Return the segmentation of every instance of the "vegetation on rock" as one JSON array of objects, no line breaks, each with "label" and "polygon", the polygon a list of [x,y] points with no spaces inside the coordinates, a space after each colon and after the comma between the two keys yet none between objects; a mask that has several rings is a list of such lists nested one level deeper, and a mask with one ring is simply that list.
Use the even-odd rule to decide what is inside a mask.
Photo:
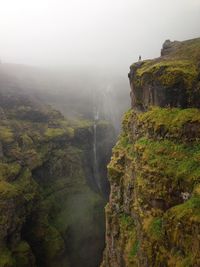
[{"label": "vegetation on rock", "polygon": [[[162,51],[163,56],[157,60],[138,62],[131,66],[130,78],[132,89],[132,100],[133,108],[125,114],[123,122],[123,130],[116,145],[113,150],[113,154],[108,167],[111,190],[110,200],[106,210],[106,246],[102,267],[119,267],[123,266],[130,267],[138,266],[145,267],[195,267],[200,266],[200,241],[199,237],[200,209],[200,167],[199,163],[200,157],[200,119],[199,102],[194,102],[188,92],[195,95],[198,91],[199,70],[196,65],[200,63],[200,38],[182,43],[177,42],[170,44],[169,52]],[[182,91],[176,90],[178,81],[182,85],[182,89],[186,91],[186,105],[179,105],[177,101],[168,103],[169,98],[163,91],[168,88],[169,97],[175,96],[169,94],[175,90],[177,100]],[[154,98],[146,99],[148,86],[154,90]]]},{"label": "vegetation on rock", "polygon": [[[0,101],[1,111],[4,116],[0,123],[0,254],[0,267],[52,267],[66,267],[86,265],[90,267],[96,266],[101,260],[101,255],[104,245],[104,217],[103,208],[105,204],[103,193],[98,191],[95,184],[91,184],[93,180],[93,121],[70,121],[64,118],[60,113],[47,106],[41,106],[37,103],[16,92],[11,92],[12,100],[4,92]],[[99,122],[99,132],[105,132],[97,138],[98,144],[102,142],[101,146],[102,152],[111,148],[104,145],[110,142],[105,140],[111,128],[107,123]],[[102,166],[102,172],[105,168],[106,161]],[[103,184],[104,178],[99,182]]]},{"label": "vegetation on rock", "polygon": [[169,47],[165,53],[165,48],[163,48],[161,57],[153,60],[148,60],[136,63],[131,66],[129,75],[132,92],[132,107],[142,110],[147,109],[149,105],[157,105],[163,107],[180,107],[184,108],[191,107],[200,107],[200,105],[197,99],[200,95],[199,69],[200,59],[200,38],[183,42],[169,42]]}]

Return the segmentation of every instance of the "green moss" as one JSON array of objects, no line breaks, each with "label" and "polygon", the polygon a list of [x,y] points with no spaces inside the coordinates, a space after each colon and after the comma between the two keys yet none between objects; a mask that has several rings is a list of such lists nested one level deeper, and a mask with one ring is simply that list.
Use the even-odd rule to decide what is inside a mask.
[{"label": "green moss", "polygon": [[131,228],[135,226],[134,220],[131,216],[124,213],[120,215],[120,224],[122,228]]},{"label": "green moss", "polygon": [[15,261],[12,256],[11,252],[7,249],[3,248],[3,250],[1,247],[0,256],[0,267],[15,267],[16,265],[15,266]]},{"label": "green moss", "polygon": [[178,261],[181,261],[179,262],[181,267],[193,267],[194,266],[193,263],[194,261],[191,256],[188,257],[184,259]]},{"label": "green moss", "polygon": [[44,243],[45,255],[47,259],[47,263],[48,262],[52,259],[55,259],[56,256],[61,255],[64,251],[64,246],[65,248],[64,242],[61,236],[57,230],[56,229],[56,228],[49,226],[46,233]]},{"label": "green moss", "polygon": [[23,169],[23,170],[18,178],[13,184],[17,190],[20,194],[23,194],[23,198],[24,198],[27,204],[30,203],[32,204],[32,201],[37,197],[38,197],[39,192],[38,191],[38,185],[34,180],[32,177],[32,175],[31,171],[27,168]]},{"label": "green moss", "polygon": [[121,136],[120,141],[120,145],[122,145],[122,147],[126,148],[129,144],[129,138],[126,136]]},{"label": "green moss", "polygon": [[162,218],[154,218],[151,222],[149,226],[149,233],[150,237],[156,240],[158,240],[164,237],[163,224]]},{"label": "green moss", "polygon": [[75,137],[74,136],[74,128],[71,123],[67,120],[58,120],[56,121],[58,125],[59,125],[61,129],[64,129],[67,135],[71,138]]},{"label": "green moss", "polygon": [[115,181],[120,179],[124,173],[124,170],[123,165],[122,167],[119,163],[118,165],[117,162],[118,160],[113,157],[111,161],[108,166],[108,174],[110,181],[115,180]]},{"label": "green moss", "polygon": [[14,135],[11,129],[12,128],[10,128],[6,126],[0,126],[0,141],[7,143],[10,143],[14,141]]},{"label": "green moss", "polygon": [[[107,209],[107,220],[109,227],[108,240],[114,239],[114,248],[120,251],[126,266],[138,266],[145,262],[150,266],[167,266],[180,267],[199,266],[199,243],[198,239],[200,218],[200,163],[200,128],[200,109],[192,108],[185,109],[175,108],[163,108],[153,107],[147,112],[135,112],[131,110],[125,114],[123,122],[123,131],[113,151],[113,155],[108,168],[112,188],[110,205]],[[190,89],[198,74],[196,65],[197,61],[189,58],[173,58],[167,57],[161,62],[160,60],[144,62],[137,71],[138,79],[145,79],[146,74],[150,75],[155,83],[160,80],[166,87],[176,83],[180,79],[187,85],[187,89]],[[118,211],[130,211],[130,215],[134,215],[135,221],[125,213],[118,213]],[[127,256],[127,250],[132,258],[132,263]],[[140,263],[135,262],[139,258]],[[187,201],[183,196],[186,194]]]},{"label": "green moss", "polygon": [[64,135],[66,133],[64,129],[60,128],[47,128],[47,129],[44,134],[46,138],[50,139],[49,140],[60,137]]},{"label": "green moss", "polygon": [[23,241],[21,241],[15,249],[15,252],[23,253],[29,251],[30,249],[30,247],[27,242]]},{"label": "green moss", "polygon": [[[123,255],[124,259],[126,259],[127,266],[135,266],[132,264],[137,264],[136,259],[133,257],[135,256],[137,252],[133,252],[133,248],[137,242],[136,223],[136,221],[129,215],[125,213],[121,213],[118,217],[120,230],[119,233],[119,238],[120,242],[119,247],[120,250],[123,250]],[[111,217],[112,219],[112,213],[110,213]],[[114,224],[116,224],[116,222],[114,219]],[[136,249],[137,250],[140,248]]]},{"label": "green moss", "polygon": [[200,112],[198,109],[192,108],[185,109],[173,108],[166,108],[152,107],[148,112],[142,113],[138,115],[138,118],[139,122],[143,123],[145,127],[153,127],[154,131],[158,131],[162,126],[167,131],[168,131],[175,136],[176,136],[178,131],[179,133],[187,123],[199,123],[200,121]]},{"label": "green moss", "polygon": [[[166,212],[163,218],[164,225],[167,237],[170,241],[172,245],[171,256],[169,262],[169,266],[176,266],[180,267],[193,266],[199,265],[199,244],[198,240],[199,228],[198,228],[200,221],[200,196],[193,196],[188,200],[184,202],[184,203],[173,207]],[[176,261],[180,264],[175,265]]]},{"label": "green moss", "polygon": [[199,156],[200,156],[200,144],[192,144],[188,146],[183,144],[178,144],[174,142],[167,140],[154,141],[143,138],[136,142],[135,147],[136,150],[139,154],[141,159],[148,164],[149,168],[160,176],[161,175],[171,178],[172,182],[176,183],[180,181],[190,184],[190,189],[188,188],[190,191],[196,183],[199,182],[200,176]]},{"label": "green moss", "polygon": [[29,266],[35,262],[33,255],[31,251],[31,249],[28,243],[24,241],[22,241],[14,248],[13,253],[15,257],[16,263],[16,267],[24,267]]},{"label": "green moss", "polygon": [[1,200],[2,198],[4,199],[13,198],[17,196],[18,192],[15,186],[5,181],[0,181],[0,196]]},{"label": "green moss", "polygon": [[180,82],[186,86],[187,90],[192,89],[194,82],[197,82],[198,72],[198,60],[200,57],[200,38],[180,43],[168,56],[160,58],[153,60],[147,60],[140,63],[140,64],[136,63],[131,66],[135,73],[134,82],[137,87],[142,85],[146,82],[150,83],[154,83],[156,82],[166,87],[172,87],[179,82]]},{"label": "green moss", "polygon": [[54,138],[59,138],[63,136],[67,136],[68,138],[72,138],[74,135],[74,129],[71,127],[65,127],[63,128],[47,128],[45,131],[44,136],[49,140],[56,139]]},{"label": "green moss", "polygon": [[13,179],[20,173],[21,167],[18,163],[8,163],[10,164],[4,163],[0,163],[0,180],[6,180]]},{"label": "green moss", "polygon": [[75,130],[79,128],[89,128],[93,125],[93,121],[89,120],[84,120],[82,119],[78,120],[74,119],[74,120],[70,122],[71,127],[75,129]]},{"label": "green moss", "polygon": [[123,117],[122,125],[123,129],[123,133],[126,135],[129,135],[129,129],[132,122],[133,117],[134,115],[134,111],[131,109],[125,113]]},{"label": "green moss", "polygon": [[[103,248],[104,222],[103,208],[105,203],[102,197],[91,190],[87,183],[88,178],[85,176],[87,171],[83,165],[85,162],[83,150],[70,146],[70,139],[74,137],[74,129],[78,129],[86,127],[88,131],[81,141],[87,146],[84,141],[88,137],[87,133],[91,134],[92,130],[91,126],[93,122],[78,122],[76,127],[67,121],[58,113],[53,111],[51,113],[45,106],[41,110],[33,110],[32,107],[18,107],[19,114],[16,114],[16,108],[13,108],[8,115],[8,122],[2,122],[6,125],[0,127],[0,143],[12,143],[8,145],[3,145],[3,157],[0,166],[0,206],[5,211],[0,216],[0,224],[5,226],[2,230],[2,237],[0,243],[4,242],[8,242],[12,250],[12,256],[10,252],[4,252],[0,247],[0,267],[10,267],[35,266],[33,254],[37,257],[37,266],[68,266],[68,262],[64,260],[69,256],[64,253],[65,248],[64,237],[66,239],[74,259],[80,258],[79,262],[84,260],[86,257],[90,258],[87,254],[86,247],[89,246],[88,240],[97,240],[97,245],[95,248],[91,247],[91,254],[98,254],[98,246]],[[20,239],[20,232],[23,225],[23,236],[28,242],[22,241],[17,246],[16,237]],[[106,122],[101,122],[100,127],[107,127]],[[9,264],[12,257],[16,260],[13,265]],[[79,144],[74,144],[80,148]]]},{"label": "green moss", "polygon": [[161,61],[155,61],[157,62],[152,61],[146,62],[142,67],[137,70],[137,75],[140,76],[147,72],[152,74],[158,72],[161,68],[169,73],[172,72],[183,72],[184,74],[191,75],[196,75],[196,68],[194,64],[192,64],[192,62],[188,60],[173,60],[165,59]]},{"label": "green moss", "polygon": [[24,149],[31,148],[29,147],[33,146],[33,141],[30,137],[30,135],[29,137],[26,133],[24,135],[23,133],[20,137],[20,140],[22,144],[22,146]]},{"label": "green moss", "polygon": [[118,142],[117,143],[113,149],[113,154],[110,162],[108,165],[108,173],[110,180],[115,180],[115,181],[120,179],[124,173],[125,156],[129,156],[131,159],[134,155],[133,146],[131,141],[130,132],[130,125],[134,114],[133,110],[129,110],[129,111],[125,113],[123,121],[123,131],[119,138]]},{"label": "green moss", "polygon": [[[200,169],[199,165],[200,153],[200,146],[198,138],[198,127],[197,132],[192,141],[184,138],[183,133],[186,125],[191,123],[198,126],[200,122],[200,113],[198,109],[189,109],[183,110],[176,108],[168,108],[162,109],[153,107],[148,112],[137,114],[131,111],[125,116],[123,124],[123,131],[116,146],[113,151],[113,156],[111,162],[112,171],[121,171],[121,175],[117,176],[115,172],[111,172],[114,178],[120,180],[120,186],[124,189],[129,180],[129,175],[134,169],[134,192],[136,197],[133,204],[133,211],[139,219],[142,232],[136,226],[137,231],[132,239],[132,246],[128,250],[132,261],[127,259],[126,252],[122,252],[127,264],[136,264],[137,257],[135,257],[140,249],[140,255],[146,255],[149,261],[149,266],[159,266],[160,263],[164,264],[169,261],[169,266],[195,266],[196,262],[195,259],[199,253],[198,245],[195,239],[198,231],[198,225],[200,221],[200,203],[199,199],[200,193],[199,187],[200,177]],[[120,231],[119,241],[124,240],[131,241],[127,237],[134,227],[134,225],[129,227],[131,222],[129,217],[122,214],[119,219]],[[177,198],[173,197],[178,193],[180,200],[183,192],[187,192],[190,199],[177,206]],[[176,247],[179,254],[175,255],[170,251],[171,247]],[[165,203],[170,206],[176,205],[165,212]],[[135,127],[137,132],[137,136],[133,136],[133,127]],[[142,238],[140,240],[136,239],[138,235]],[[162,137],[161,129],[165,133]],[[192,246],[193,250],[191,254],[190,250]],[[129,156],[131,151],[132,157]],[[136,225],[138,222],[136,218]]]},{"label": "green moss", "polygon": [[199,196],[200,194],[200,184],[197,184],[194,189],[193,194],[195,196]]},{"label": "green moss", "polygon": [[42,165],[43,161],[42,162],[41,154],[36,150],[32,148],[30,149],[26,149],[28,150],[24,151],[23,155],[23,159],[27,167],[29,167],[30,170],[32,170]]},{"label": "green moss", "polygon": [[188,220],[191,222],[200,222],[200,196],[195,196],[193,197],[184,203],[180,205],[178,205],[170,209],[169,213],[174,215],[177,221],[178,220]]},{"label": "green moss", "polygon": [[139,251],[140,245],[140,243],[137,239],[133,245],[132,250],[131,248],[130,255],[131,257],[135,257],[138,251]]},{"label": "green moss", "polygon": [[166,87],[172,87],[179,82],[180,82],[185,85],[185,86],[188,90],[192,88],[193,83],[197,80],[198,75],[197,68],[194,64],[190,62],[178,61],[174,62],[174,61],[167,62],[163,61],[162,63],[157,63],[152,65],[145,69],[138,69],[137,73],[135,77],[135,81],[134,81],[137,86],[141,86],[147,82],[150,83],[156,82]]}]

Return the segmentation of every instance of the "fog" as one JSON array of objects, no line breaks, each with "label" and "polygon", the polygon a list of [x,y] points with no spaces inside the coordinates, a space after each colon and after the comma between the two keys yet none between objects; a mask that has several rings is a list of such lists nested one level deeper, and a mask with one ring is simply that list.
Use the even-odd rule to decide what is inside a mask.
[{"label": "fog", "polygon": [[[10,266],[16,262],[17,267],[22,262],[27,266],[35,266],[34,257],[38,266],[57,266],[96,267],[100,265],[105,244],[105,229],[104,206],[108,199],[110,188],[107,176],[107,165],[111,156],[111,151],[121,131],[121,123],[124,112],[131,108],[130,87],[128,78],[129,66],[141,56],[145,59],[158,57],[163,43],[166,39],[179,41],[200,37],[200,0],[0,0],[0,169],[1,219],[7,223],[3,232],[0,227],[0,265]],[[112,203],[107,210],[114,227],[110,232],[121,236],[121,225],[123,230],[122,236],[126,237],[126,229],[131,229],[132,221],[129,212],[129,197],[134,193],[132,189],[135,182],[131,181],[133,165],[131,140],[123,135],[114,156],[111,171],[116,173],[116,180],[111,197]],[[130,262],[135,262],[133,252],[141,240],[132,238],[128,244],[124,243],[120,253],[124,250]],[[121,201],[126,196],[127,208],[123,209]],[[118,181],[127,185],[121,190]],[[127,171],[122,179],[123,165]],[[118,257],[122,266],[126,263]],[[121,204],[112,202],[119,199]],[[119,216],[120,227],[116,224]],[[116,217],[110,210],[116,212]],[[52,110],[57,109],[61,114]]]},{"label": "fog", "polygon": [[162,44],[166,39],[179,40],[194,38],[200,36],[200,0],[100,0],[21,0],[17,1],[9,0],[5,1],[0,0],[0,58],[2,63],[1,70],[16,77],[22,88],[29,94],[38,91],[41,98],[63,113],[67,117],[90,119],[95,117],[94,110],[98,109],[101,119],[110,120],[118,132],[120,128],[122,114],[130,107],[129,86],[127,75],[130,65],[137,60],[140,55],[145,59],[159,56]]},{"label": "fog", "polygon": [[85,67],[116,71],[126,76],[130,64],[138,59],[139,54],[144,58],[155,57],[159,55],[161,46],[165,39],[178,40],[193,38],[200,36],[200,0],[194,0],[108,0],[21,0],[17,1],[9,0],[0,0],[0,57],[3,62],[8,62],[38,66],[57,66],[62,65],[74,67]]}]

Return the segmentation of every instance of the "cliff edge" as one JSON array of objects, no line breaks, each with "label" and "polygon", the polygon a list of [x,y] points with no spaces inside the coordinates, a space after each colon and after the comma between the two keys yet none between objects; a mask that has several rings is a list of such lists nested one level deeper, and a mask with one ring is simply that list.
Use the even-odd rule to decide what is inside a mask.
[{"label": "cliff edge", "polygon": [[163,46],[161,57],[157,59],[138,62],[131,66],[129,76],[131,88],[132,109],[125,114],[122,133],[113,151],[113,155],[108,168],[111,187],[110,200],[106,207],[106,246],[102,267],[200,267],[200,136],[200,113],[199,109],[200,103],[199,99],[200,87],[200,38],[183,42],[174,42],[166,41]]},{"label": "cliff edge", "polygon": [[199,49],[200,43],[200,38],[195,39],[182,42],[174,41],[176,42],[165,41],[162,48],[160,57],[152,60],[140,61],[131,65],[129,75],[131,91],[132,108],[143,110],[146,110],[150,105],[154,105],[162,107],[179,107],[183,108],[194,107],[200,108],[200,103],[199,99],[200,95],[200,75],[199,71],[200,65],[200,53]]}]

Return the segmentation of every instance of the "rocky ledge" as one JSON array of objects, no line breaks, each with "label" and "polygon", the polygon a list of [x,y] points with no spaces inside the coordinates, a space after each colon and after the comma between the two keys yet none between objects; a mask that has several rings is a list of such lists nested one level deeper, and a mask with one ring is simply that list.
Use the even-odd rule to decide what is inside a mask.
[{"label": "rocky ledge", "polygon": [[200,42],[200,38],[182,42],[171,42],[168,40],[164,43],[161,52],[161,57],[151,60],[140,61],[131,65],[129,76],[131,88],[131,93],[132,107],[141,110],[146,110],[148,106],[155,105],[163,107],[179,107],[183,108],[192,107],[200,108],[200,103],[199,99],[200,95],[200,54],[199,50]]}]

